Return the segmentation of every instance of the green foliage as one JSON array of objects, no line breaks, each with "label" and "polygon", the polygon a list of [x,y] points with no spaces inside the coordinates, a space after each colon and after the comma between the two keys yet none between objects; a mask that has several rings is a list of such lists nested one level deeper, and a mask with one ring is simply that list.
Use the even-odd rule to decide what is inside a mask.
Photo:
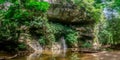
[{"label": "green foliage", "polygon": [[25,50],[27,48],[26,44],[22,43],[21,42],[18,46],[18,50]]},{"label": "green foliage", "polygon": [[[28,32],[30,32],[29,28],[32,28],[34,26],[39,29],[40,27],[38,26],[42,26],[45,24],[41,25],[40,23],[44,23],[44,22],[46,23],[47,21],[42,18],[44,17],[42,17],[38,19],[35,18],[42,15],[39,15],[43,13],[37,14],[40,12],[38,11],[45,12],[46,12],[49,6],[50,5],[46,2],[39,2],[35,1],[36,4],[37,2],[37,4],[36,8],[34,4],[33,3],[33,8],[34,6],[36,10],[37,9],[38,12],[33,11],[25,7],[26,4],[29,4],[29,2],[30,1],[20,0],[18,3],[18,0],[9,0],[13,3],[12,4],[7,11],[4,11],[0,10],[1,14],[0,15],[0,28],[1,26],[0,31],[0,42],[4,43],[8,43],[8,41],[10,41],[9,44],[12,44],[8,46],[4,44],[4,47],[7,47],[2,49],[6,49],[7,51],[7,49],[11,51],[12,50],[16,51],[19,50],[25,50],[26,46],[24,43],[19,43],[20,34],[22,33],[26,33],[31,34]],[[30,7],[32,6],[30,4]],[[52,37],[52,35],[49,36]],[[15,44],[15,48],[14,46]],[[0,1],[1,2],[2,0]],[[31,4],[31,2],[30,3]]]},{"label": "green foliage", "polygon": [[29,14],[30,16],[29,12],[28,12],[25,10],[16,10],[14,15],[13,18],[16,19],[28,18]]},{"label": "green foliage", "polygon": [[80,47],[87,48],[91,48],[92,46],[92,44],[88,42],[83,42],[82,46]]},{"label": "green foliage", "polygon": [[60,34],[61,32],[61,34],[66,31],[63,31],[66,29],[64,28],[68,28],[58,23],[50,23],[52,31],[52,33],[56,34],[59,33]]},{"label": "green foliage", "polygon": [[38,40],[41,45],[46,45],[46,42],[45,37],[42,37]]},{"label": "green foliage", "polygon": [[[120,24],[119,26],[120,20],[118,17],[117,18],[113,16],[118,16],[120,14],[116,15],[118,14],[114,15],[114,13],[119,13],[120,9],[119,4],[120,6],[120,0],[107,0],[103,3],[106,3],[104,4],[105,8],[110,8],[113,14],[112,16],[112,14],[108,16],[110,16],[110,19],[106,19],[108,20],[103,22],[105,24],[101,24],[100,28],[101,26],[99,34],[99,39],[102,44],[111,44],[115,45],[116,44],[120,44],[119,38],[120,40],[119,35],[120,34],[119,31],[120,27],[119,29]],[[116,11],[118,12],[113,12]],[[104,26],[105,25],[107,26]]]},{"label": "green foliage", "polygon": [[72,53],[70,57],[69,56],[70,60],[80,60],[78,53]]},{"label": "green foliage", "polygon": [[[77,44],[78,41],[78,35],[77,35],[77,32],[75,30],[71,29],[69,26],[66,26],[58,23],[53,23],[51,22],[49,23],[48,21],[46,24],[41,23],[44,25],[45,28],[47,28],[43,32],[41,32],[42,30],[39,30],[38,32],[41,32],[40,34],[42,34],[40,35],[42,37],[39,39],[39,42],[40,44],[45,45],[49,43],[49,44],[55,42],[55,41],[59,41],[59,39],[63,36],[65,37],[65,39],[69,46],[70,47],[73,45],[73,46],[76,44]],[[44,20],[43,20],[44,21]],[[42,36],[41,35],[42,35]]]},{"label": "green foliage", "polygon": [[114,18],[108,21],[109,22],[108,31],[112,33],[113,39],[111,42],[113,44],[120,44],[119,38],[120,40],[119,34],[120,36],[120,30],[119,32],[120,28],[119,26],[120,26],[119,22],[120,24],[120,19],[118,18]]},{"label": "green foliage", "polygon": [[113,38],[112,33],[106,30],[104,30],[100,32],[100,36],[99,39],[100,43],[104,44],[102,45],[108,44],[112,44],[113,42]]},{"label": "green foliage", "polygon": [[102,3],[102,0],[95,0],[96,3]]},{"label": "green foliage", "polygon": [[[8,41],[8,37],[9,38],[16,40],[18,37],[18,33],[19,35],[17,28],[17,24],[7,19],[4,20],[0,22],[3,24],[1,24],[0,33],[1,31],[0,36],[1,36],[0,40],[2,40],[3,36],[5,39],[6,37]],[[10,22],[11,22],[11,23],[10,24]]]},{"label": "green foliage", "polygon": [[30,24],[32,25],[29,26],[37,28],[42,28],[44,24],[45,22],[46,24],[46,20],[45,20],[41,17],[34,17],[34,22],[33,20]]},{"label": "green foliage", "polygon": [[66,34],[66,39],[70,46],[71,45],[72,46],[73,44],[73,46],[78,43],[78,33],[73,30],[71,30],[67,33],[69,34]]},{"label": "green foliage", "polygon": [[4,0],[0,0],[0,4],[4,3],[6,1]]},{"label": "green foliage", "polygon": [[[0,15],[0,42],[6,43],[7,40],[7,42],[10,41],[15,43],[12,45],[7,46],[6,44],[5,47],[8,46],[6,47],[10,50],[14,49],[17,50],[24,50],[26,47],[27,46],[23,43],[19,43],[18,39],[19,39],[21,33],[24,33],[31,34],[31,36],[35,36],[35,38],[38,38],[39,43],[43,45],[50,44],[54,42],[59,40],[62,36],[64,36],[66,41],[70,47],[72,46],[76,46],[77,43],[78,45],[78,32],[75,30],[70,27],[72,26],[66,25],[62,25],[64,24],[50,22],[46,17],[44,12],[47,12],[48,8],[49,10],[50,4],[47,2],[39,2],[36,0],[8,0],[13,3],[12,4],[6,12],[2,12]],[[95,1],[93,0],[75,0],[74,4],[79,5],[78,7],[77,5],[77,9],[79,9],[81,11],[85,10],[84,11],[87,17],[84,18],[90,17],[91,20],[99,21],[100,19],[99,20],[101,13],[101,8],[96,3],[96,7],[95,5]],[[88,43],[86,43],[82,46],[86,47],[90,47],[91,45]],[[0,3],[4,3],[6,1],[4,0],[0,0]],[[66,0],[71,4],[73,3],[70,3],[70,0]],[[15,45],[15,47],[11,47],[14,45]],[[27,29],[24,28],[28,27],[27,28]],[[96,2],[98,3],[99,1]],[[26,27],[23,27],[24,26]]]},{"label": "green foliage", "polygon": [[120,0],[106,0],[104,5],[106,6],[104,7],[112,8],[113,10],[117,10],[120,14]]},{"label": "green foliage", "polygon": [[114,8],[118,10],[119,12],[120,8],[120,0],[113,0],[111,6],[112,4],[112,8]]},{"label": "green foliage", "polygon": [[19,0],[0,0],[0,4],[2,4],[6,2],[16,3],[15,2]]},{"label": "green foliage", "polygon": [[[60,37],[61,39],[61,37],[66,35],[70,33],[72,33],[70,32],[74,30],[70,29],[71,28],[58,23],[46,22],[48,23],[44,24],[42,22],[42,26],[43,24],[46,29],[42,32],[40,31],[43,31],[41,30],[38,31],[41,32],[41,34],[42,35],[40,39],[39,40],[40,44],[44,45],[48,44],[48,40],[50,44],[51,43],[52,43],[59,40]],[[67,40],[67,42],[68,42],[68,41]],[[70,44],[70,43],[69,42],[69,44]]]},{"label": "green foliage", "polygon": [[32,13],[30,13],[25,9],[18,8],[20,7],[15,4],[14,6],[10,6],[10,8],[8,10],[5,14],[5,18],[7,19],[11,19],[12,21],[17,22],[20,24],[22,24],[27,21],[28,22],[30,22],[30,18],[29,20],[30,17],[33,18],[31,17]]},{"label": "green foliage", "polygon": [[50,5],[48,4],[50,3],[44,2],[37,2],[33,1],[29,3],[28,3],[26,7],[32,10],[40,11],[45,12],[47,11]]},{"label": "green foliage", "polygon": [[[99,0],[76,0],[74,1],[75,3],[78,7],[78,8],[86,13],[86,17],[83,17],[85,18],[86,18],[86,21],[87,20],[92,20],[96,22],[99,22],[100,21],[99,17],[100,18],[102,10],[102,5]],[[87,19],[87,18],[88,17],[90,17],[90,18]],[[98,4],[98,2],[99,2],[99,3]]]},{"label": "green foliage", "polygon": [[[114,18],[112,19],[111,19],[107,21],[106,22],[105,24],[101,25],[101,29],[99,33],[99,39],[101,43],[105,45],[106,44],[114,44],[112,45],[116,44],[120,44],[119,38],[120,40],[119,35],[120,34],[119,31],[120,27],[119,29],[120,24],[118,23],[120,23],[120,19],[118,18]],[[102,26],[105,25],[107,26]]]}]

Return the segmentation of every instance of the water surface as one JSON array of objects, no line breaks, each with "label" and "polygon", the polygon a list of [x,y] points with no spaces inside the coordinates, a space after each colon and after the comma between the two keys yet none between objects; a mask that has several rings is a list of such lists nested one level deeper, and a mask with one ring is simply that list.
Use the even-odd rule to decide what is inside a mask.
[{"label": "water surface", "polygon": [[47,51],[39,52],[35,52],[27,56],[22,57],[18,57],[10,60],[120,60],[120,51],[115,51],[107,52],[105,51],[97,53],[87,53],[75,52],[67,51],[66,53],[62,51],[57,50],[55,51]]}]

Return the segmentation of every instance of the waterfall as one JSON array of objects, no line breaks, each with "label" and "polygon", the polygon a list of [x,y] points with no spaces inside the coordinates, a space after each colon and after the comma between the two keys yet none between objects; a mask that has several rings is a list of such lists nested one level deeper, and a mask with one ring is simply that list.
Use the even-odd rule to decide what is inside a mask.
[{"label": "waterfall", "polygon": [[62,54],[64,55],[61,56],[65,57],[66,56],[66,52],[67,48],[66,42],[64,38],[65,37],[61,37],[60,41],[61,43],[61,49],[63,50]]},{"label": "waterfall", "polygon": [[64,50],[62,51],[66,51],[67,47],[66,42],[64,38],[65,37],[61,37],[60,41],[61,39],[60,43],[61,41],[61,48]]}]

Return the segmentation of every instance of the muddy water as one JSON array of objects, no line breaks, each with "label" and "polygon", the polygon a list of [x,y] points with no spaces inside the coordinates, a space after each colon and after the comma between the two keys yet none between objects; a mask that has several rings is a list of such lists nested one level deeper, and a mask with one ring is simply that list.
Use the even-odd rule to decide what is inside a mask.
[{"label": "muddy water", "polygon": [[74,52],[68,51],[65,53],[66,52],[55,50],[57,51],[51,51],[53,52],[47,51],[39,52],[35,52],[27,56],[22,57],[18,57],[10,60],[120,60],[120,51],[115,51],[107,52],[105,51],[97,53],[88,53]]}]

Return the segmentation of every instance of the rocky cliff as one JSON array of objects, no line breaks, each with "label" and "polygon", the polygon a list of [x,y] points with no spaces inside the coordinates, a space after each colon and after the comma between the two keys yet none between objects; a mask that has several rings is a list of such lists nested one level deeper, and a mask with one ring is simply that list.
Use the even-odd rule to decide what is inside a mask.
[{"label": "rocky cliff", "polygon": [[57,0],[55,1],[53,0],[49,1],[51,0],[47,0],[51,5],[51,6],[47,13],[48,17],[49,22],[50,21],[59,23],[63,24],[68,25],[73,29],[79,32],[78,34],[79,36],[78,41],[79,39],[79,43],[78,46],[80,46],[84,44],[85,43],[80,42],[82,41],[87,42],[91,44],[92,44],[95,37],[94,26],[96,22],[96,21],[93,17],[91,12],[90,14],[90,10],[89,12],[86,7],[77,5],[76,3],[75,5],[75,1],[65,1],[67,0],[61,1]]}]

